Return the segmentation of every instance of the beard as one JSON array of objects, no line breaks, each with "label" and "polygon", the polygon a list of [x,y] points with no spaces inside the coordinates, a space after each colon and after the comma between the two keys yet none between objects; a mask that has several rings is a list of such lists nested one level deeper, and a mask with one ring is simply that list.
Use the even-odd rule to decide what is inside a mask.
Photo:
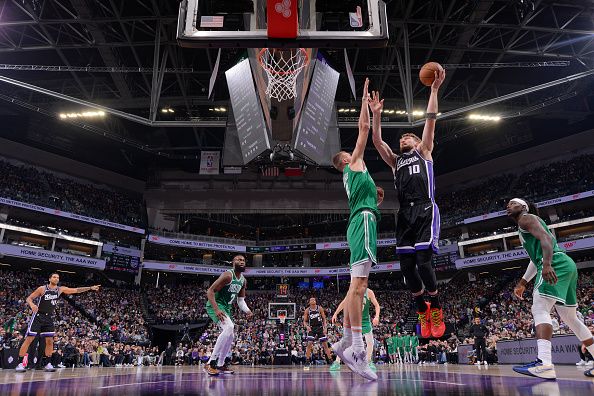
[{"label": "beard", "polygon": [[240,273],[245,271],[245,266],[241,267],[243,266],[236,265],[235,264],[234,269],[236,272],[240,272]]}]

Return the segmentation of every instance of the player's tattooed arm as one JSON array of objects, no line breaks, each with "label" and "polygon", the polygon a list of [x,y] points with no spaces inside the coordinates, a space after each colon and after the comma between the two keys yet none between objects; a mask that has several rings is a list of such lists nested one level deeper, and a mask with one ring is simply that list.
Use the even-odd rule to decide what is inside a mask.
[{"label": "player's tattooed arm", "polygon": [[524,215],[517,221],[520,228],[530,233],[540,241],[543,257],[543,263],[542,278],[548,283],[553,285],[557,283],[557,276],[552,266],[553,248],[553,244],[551,236],[544,228],[536,216],[530,215]]},{"label": "player's tattooed arm", "polygon": [[66,294],[68,295],[73,294],[77,294],[86,292],[91,291],[97,291],[100,289],[101,285],[93,285],[95,286],[87,287],[70,288],[68,287],[60,287],[60,294]]}]

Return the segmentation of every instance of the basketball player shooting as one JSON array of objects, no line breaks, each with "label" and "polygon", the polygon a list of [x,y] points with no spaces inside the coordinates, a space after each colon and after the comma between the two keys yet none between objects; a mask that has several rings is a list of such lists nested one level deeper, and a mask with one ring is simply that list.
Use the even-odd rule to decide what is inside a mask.
[{"label": "basketball player shooting", "polygon": [[350,264],[351,282],[347,293],[343,319],[344,336],[339,342],[333,344],[332,348],[351,370],[369,380],[377,380],[377,376],[369,367],[362,335],[362,315],[363,297],[368,284],[368,277],[372,265],[376,264],[377,219],[379,215],[378,204],[378,193],[375,184],[364,163],[363,156],[368,138],[370,124],[369,113],[369,79],[365,79],[361,110],[359,121],[359,133],[355,148],[352,154],[342,151],[333,156],[333,164],[336,169],[343,173],[343,181],[348,200],[350,215],[347,231],[347,240],[350,250]]},{"label": "basketball player shooting", "polygon": [[26,301],[33,313],[28,325],[25,339],[19,351],[19,361],[15,371],[20,372],[25,372],[26,368],[23,363],[24,357],[26,355],[30,345],[37,336],[45,338],[45,350],[42,359],[42,365],[47,372],[57,371],[49,361],[53,352],[53,338],[55,334],[54,314],[58,299],[62,293],[68,295],[82,293],[90,291],[99,291],[100,285],[88,287],[71,288],[62,286],[58,286],[59,280],[59,274],[53,272],[50,276],[48,285],[38,287],[36,290],[27,297]]},{"label": "basketball player shooting", "polygon": [[332,361],[332,355],[328,346],[327,329],[327,319],[324,308],[317,304],[317,299],[313,297],[309,299],[309,306],[304,310],[303,320],[307,330],[306,364],[305,369],[309,369],[311,361],[313,342],[317,339],[322,345],[328,361]]},{"label": "basketball player shooting", "polygon": [[[536,206],[529,204],[521,198],[514,198],[507,204],[507,215],[518,224],[519,239],[531,260],[525,274],[515,287],[514,294],[517,298],[522,299],[528,283],[536,276],[533,294],[532,314],[534,319],[536,332],[538,357],[536,361],[522,366],[517,366],[512,369],[520,374],[551,380],[556,378],[556,374],[552,359],[552,346],[551,341],[553,333],[552,319],[550,313],[554,306],[561,319],[573,332],[591,354],[594,354],[594,340],[591,333],[584,323],[577,318],[577,282],[578,274],[575,262],[559,247],[555,238],[548,228],[546,224],[538,215]],[[588,372],[583,373],[588,377]]]},{"label": "basketball player shooting", "polygon": [[[440,214],[434,198],[434,181],[432,153],[434,145],[434,136],[438,106],[438,91],[445,78],[445,70],[441,69],[435,75],[427,108],[425,125],[421,139],[411,133],[405,133],[400,140],[400,155],[396,155],[382,138],[381,127],[381,115],[383,104],[378,92],[374,92],[370,105],[373,115],[373,142],[381,157],[392,169],[400,206],[397,218],[396,230],[397,250],[400,256],[401,270],[416,303],[422,338],[441,338],[446,330],[443,320],[443,312],[439,301],[436,276],[432,266],[432,255],[438,251],[440,223]],[[426,302],[424,298],[425,288],[429,294],[430,302]]]},{"label": "basketball player shooting", "polygon": [[245,301],[246,291],[246,281],[243,275],[246,264],[244,255],[237,255],[232,260],[233,268],[222,273],[219,277],[210,287],[207,292],[207,296],[206,311],[210,318],[218,325],[221,330],[216,342],[212,353],[205,369],[208,374],[212,376],[217,376],[220,374],[232,374],[235,372],[230,369],[225,360],[231,350],[234,339],[234,325],[231,314],[231,307],[236,297],[238,306],[242,312],[246,313],[249,318],[253,315]]}]

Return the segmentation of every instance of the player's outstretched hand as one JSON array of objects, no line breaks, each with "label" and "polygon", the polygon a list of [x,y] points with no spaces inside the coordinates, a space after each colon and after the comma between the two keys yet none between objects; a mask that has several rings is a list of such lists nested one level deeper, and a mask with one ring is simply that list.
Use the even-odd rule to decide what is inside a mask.
[{"label": "player's outstretched hand", "polygon": [[246,313],[247,318],[251,318],[253,317],[253,313],[254,312],[250,311]]},{"label": "player's outstretched hand", "polygon": [[374,317],[373,321],[372,319],[372,323],[374,326],[378,326],[379,324],[379,319],[378,317]]},{"label": "player's outstretched hand", "polygon": [[93,287],[92,285],[90,289],[93,291],[99,291],[99,290],[101,286],[102,285],[94,285]]},{"label": "player's outstretched hand", "polygon": [[436,71],[434,72],[435,76],[434,81],[431,86],[431,90],[437,91],[445,80],[446,74],[445,69],[442,69],[442,70],[438,72]]},{"label": "player's outstretched hand", "polygon": [[334,325],[336,324],[337,320],[337,316],[335,315],[333,315],[331,319],[331,323]]},{"label": "player's outstretched hand", "polygon": [[374,115],[380,115],[383,109],[384,99],[380,99],[380,95],[378,91],[372,91],[371,96],[370,100],[369,98],[369,103],[371,110]]},{"label": "player's outstretched hand", "polygon": [[525,286],[521,284],[517,284],[515,287],[513,292],[516,297],[520,300],[524,300],[523,295],[525,291],[526,287]]}]

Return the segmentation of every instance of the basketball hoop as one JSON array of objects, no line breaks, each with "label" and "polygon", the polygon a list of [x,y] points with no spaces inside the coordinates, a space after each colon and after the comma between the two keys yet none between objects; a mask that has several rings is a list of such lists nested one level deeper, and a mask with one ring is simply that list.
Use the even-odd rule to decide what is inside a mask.
[{"label": "basketball hoop", "polygon": [[279,312],[278,315],[278,317],[280,324],[285,324],[286,318],[286,313]]},{"label": "basketball hoop", "polygon": [[304,48],[292,49],[277,49],[263,48],[258,55],[258,61],[267,74],[268,80],[266,93],[269,98],[275,98],[280,101],[295,98],[297,91],[296,81],[297,77],[303,68],[309,64],[309,56]]}]

